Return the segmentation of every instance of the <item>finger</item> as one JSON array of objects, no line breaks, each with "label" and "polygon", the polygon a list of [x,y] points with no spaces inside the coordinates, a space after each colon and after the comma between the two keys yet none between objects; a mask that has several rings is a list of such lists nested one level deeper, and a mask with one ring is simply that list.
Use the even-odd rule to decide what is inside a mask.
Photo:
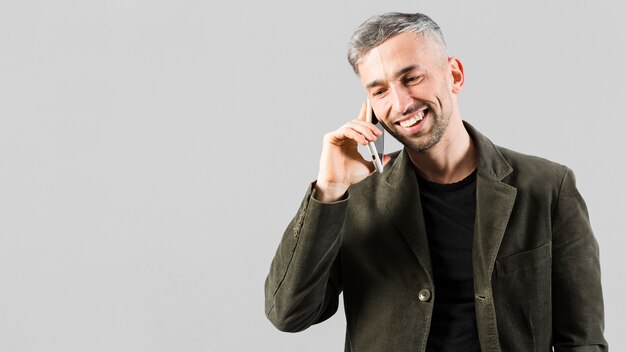
[{"label": "finger", "polygon": [[392,159],[390,155],[383,155],[382,161],[383,165],[385,165]]},{"label": "finger", "polygon": [[367,145],[369,142],[363,134],[347,126],[345,126],[340,128],[331,134],[331,138],[337,142],[335,144],[341,145],[345,144],[346,140],[352,140],[356,142],[361,145]]},{"label": "finger", "polygon": [[372,142],[374,141],[378,138],[372,130],[367,126],[361,125],[357,123],[348,123],[343,127],[349,128],[359,133],[365,137],[368,141]]},{"label": "finger", "polygon": [[366,117],[365,121],[371,123],[372,121],[372,113],[371,104],[369,98],[366,101]]},{"label": "finger", "polygon": [[367,107],[367,106],[366,102],[363,102],[361,106],[360,112],[356,120],[362,121],[366,121]]},{"label": "finger", "polygon": [[352,128],[358,131],[367,137],[371,141],[377,140],[377,136],[383,135],[379,128],[372,124],[364,121],[356,120],[352,120],[354,121],[349,122],[344,125],[345,126]]},{"label": "finger", "polygon": [[368,122],[360,120],[353,120],[350,122],[353,122],[364,126],[370,129],[373,133],[377,135],[381,135],[382,134],[382,130],[376,125],[370,122]]}]

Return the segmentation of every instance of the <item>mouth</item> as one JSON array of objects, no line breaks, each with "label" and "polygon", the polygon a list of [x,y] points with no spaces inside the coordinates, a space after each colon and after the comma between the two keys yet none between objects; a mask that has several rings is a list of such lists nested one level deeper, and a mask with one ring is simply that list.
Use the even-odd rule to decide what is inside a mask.
[{"label": "mouth", "polygon": [[425,105],[416,112],[409,116],[399,121],[394,123],[405,129],[412,129],[417,126],[422,124],[421,123],[427,115],[430,109]]}]

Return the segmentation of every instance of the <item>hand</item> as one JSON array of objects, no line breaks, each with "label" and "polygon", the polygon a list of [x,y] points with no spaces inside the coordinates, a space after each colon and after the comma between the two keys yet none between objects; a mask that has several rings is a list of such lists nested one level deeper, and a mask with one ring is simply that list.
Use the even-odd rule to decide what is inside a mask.
[{"label": "hand", "polygon": [[[370,142],[374,142],[383,132],[370,122],[366,121],[366,104],[363,103],[358,117],[324,136],[323,145],[316,185],[316,199],[322,202],[332,202],[341,198],[345,193],[350,185],[360,182],[375,171],[375,167],[372,162],[363,158],[358,150],[358,144],[365,146]],[[384,165],[391,159],[386,154],[382,161]]]}]

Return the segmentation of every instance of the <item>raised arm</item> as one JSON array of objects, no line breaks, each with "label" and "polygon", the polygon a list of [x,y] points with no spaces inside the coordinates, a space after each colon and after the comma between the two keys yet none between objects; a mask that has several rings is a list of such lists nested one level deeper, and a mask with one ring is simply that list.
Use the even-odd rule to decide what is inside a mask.
[{"label": "raised arm", "polygon": [[[357,145],[367,145],[368,142],[374,141],[383,133],[370,122],[366,121],[366,105],[363,104],[358,117],[324,136],[317,181],[311,184],[297,213],[285,231],[271,265],[265,286],[265,309],[267,317],[279,329],[285,331],[299,331],[328,318],[336,312],[338,304],[338,296],[341,291],[341,268],[340,263],[341,233],[349,199],[347,191],[349,186],[361,181],[375,170],[373,163],[364,159],[358,151]],[[385,156],[383,162],[387,163],[391,157]]]}]

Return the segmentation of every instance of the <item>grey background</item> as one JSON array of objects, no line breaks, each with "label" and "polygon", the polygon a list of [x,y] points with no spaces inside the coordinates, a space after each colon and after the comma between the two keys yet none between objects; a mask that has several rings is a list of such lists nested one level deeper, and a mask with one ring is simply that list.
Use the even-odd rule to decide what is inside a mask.
[{"label": "grey background", "polygon": [[[616,1],[543,1],[503,2],[399,1],[366,4],[362,1],[234,1],[230,2],[121,0],[111,1],[3,1],[0,6],[0,351],[340,351],[346,326],[342,310],[329,321],[298,334],[279,333],[263,315],[263,282],[282,232],[296,210],[308,184],[316,175],[322,135],[356,116],[364,92],[345,60],[346,43],[354,28],[371,15],[392,10],[425,12],[442,26],[451,52],[465,64],[466,84],[460,95],[461,115],[498,144],[565,164],[574,169],[600,245],[606,308],[606,336],[613,351],[626,350],[623,328],[625,285],[623,220],[626,213],[624,119],[626,30],[622,15],[625,5]],[[387,151],[397,149],[399,144],[388,142]]]}]

